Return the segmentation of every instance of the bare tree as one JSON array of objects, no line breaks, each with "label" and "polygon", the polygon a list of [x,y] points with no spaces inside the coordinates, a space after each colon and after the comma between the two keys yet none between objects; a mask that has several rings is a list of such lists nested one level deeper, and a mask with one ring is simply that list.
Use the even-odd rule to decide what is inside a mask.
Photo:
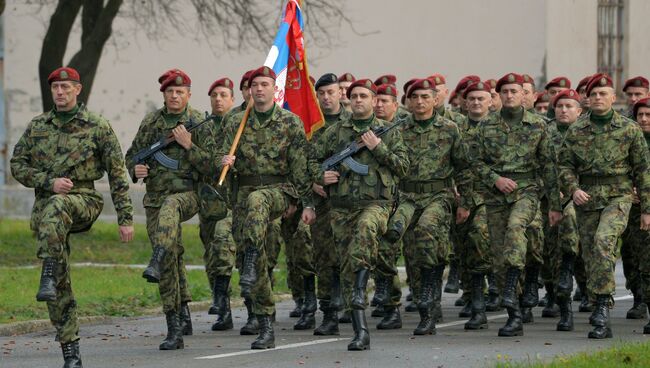
[{"label": "bare tree", "polygon": [[[35,0],[30,2],[46,6],[56,5],[44,38],[39,63],[39,74],[43,107],[45,111],[53,108],[47,78],[51,71],[64,64],[64,57],[76,18],[81,16],[81,46],[67,64],[80,72],[84,87],[79,99],[84,102],[88,100],[102,52],[113,33],[112,24],[117,17],[127,19],[132,28],[125,36],[140,31],[152,40],[159,40],[165,37],[165,30],[170,23],[199,34],[214,50],[239,51],[251,48],[268,47],[273,39],[281,13],[277,11],[287,0],[272,2],[261,0],[57,0]],[[338,31],[343,24],[348,24],[357,33],[345,11],[345,0],[303,0],[307,37],[313,42],[325,47],[331,46],[339,40]]]}]

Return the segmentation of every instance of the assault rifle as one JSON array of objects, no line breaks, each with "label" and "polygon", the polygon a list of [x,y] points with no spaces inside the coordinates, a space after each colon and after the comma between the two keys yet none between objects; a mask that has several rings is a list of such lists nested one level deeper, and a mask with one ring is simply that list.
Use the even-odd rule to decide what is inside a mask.
[{"label": "assault rifle", "polygon": [[[141,150],[134,155],[132,160],[134,164],[142,164],[152,157],[163,166],[169,169],[178,170],[179,166],[178,160],[173,159],[163,153],[162,150],[163,149],[176,141],[172,133],[168,135],[160,138],[160,139],[148,147]],[[206,112],[204,120],[196,124],[191,117],[184,125],[187,131],[190,132],[207,122],[211,120],[213,116]]]},{"label": "assault rifle", "polygon": [[[352,156],[366,147],[364,143],[360,140],[349,143],[343,150],[342,150],[328,158],[322,163],[321,168],[324,171],[332,171],[342,164],[344,165],[357,174],[364,176],[368,175],[369,169],[367,165],[358,162],[352,158]],[[377,137],[381,137],[396,127],[402,124],[406,119],[404,118],[397,121],[393,124],[389,126],[385,126],[372,130]]]}]

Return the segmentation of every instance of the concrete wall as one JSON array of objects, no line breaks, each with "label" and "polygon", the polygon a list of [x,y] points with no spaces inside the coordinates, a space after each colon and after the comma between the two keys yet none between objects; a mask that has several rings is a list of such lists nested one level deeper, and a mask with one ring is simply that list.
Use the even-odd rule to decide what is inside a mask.
[{"label": "concrete wall", "polygon": [[630,0],[626,1],[627,13],[626,45],[628,53],[626,60],[626,77],[629,78],[640,75],[650,78],[650,42],[648,42],[648,35],[650,35],[650,22],[648,18],[650,15],[650,1],[642,0]]}]

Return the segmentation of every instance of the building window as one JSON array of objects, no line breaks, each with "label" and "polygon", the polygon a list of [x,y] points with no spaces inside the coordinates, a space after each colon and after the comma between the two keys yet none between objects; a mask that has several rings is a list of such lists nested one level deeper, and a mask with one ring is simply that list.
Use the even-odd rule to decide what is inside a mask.
[{"label": "building window", "polygon": [[620,87],[624,82],[624,28],[624,0],[598,0],[598,55],[597,59],[598,65],[598,72],[606,73],[611,76],[616,87]]}]

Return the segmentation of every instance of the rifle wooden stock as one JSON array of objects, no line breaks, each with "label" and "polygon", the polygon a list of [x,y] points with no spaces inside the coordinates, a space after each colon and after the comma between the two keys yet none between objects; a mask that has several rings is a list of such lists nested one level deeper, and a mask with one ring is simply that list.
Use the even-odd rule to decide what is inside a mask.
[{"label": "rifle wooden stock", "polygon": [[[229,151],[229,155],[234,155],[236,151],[239,141],[243,132],[251,110],[253,105],[253,101],[252,96],[248,102],[247,106],[235,136],[231,147]],[[230,165],[225,165],[222,169],[218,183],[218,186],[222,186],[228,172]]]}]

